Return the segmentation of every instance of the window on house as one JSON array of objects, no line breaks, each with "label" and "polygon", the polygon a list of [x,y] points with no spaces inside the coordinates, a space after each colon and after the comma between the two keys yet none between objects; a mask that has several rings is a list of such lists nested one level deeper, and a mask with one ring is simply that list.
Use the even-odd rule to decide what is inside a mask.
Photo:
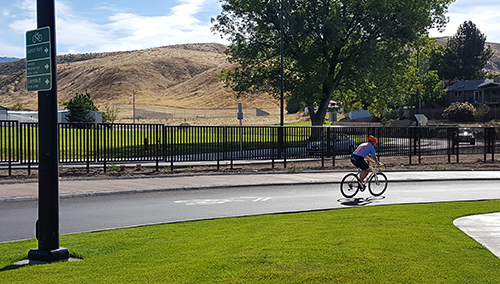
[{"label": "window on house", "polygon": [[455,94],[455,97],[461,97],[461,92],[457,92],[459,91],[455,92],[454,96]]},{"label": "window on house", "polygon": [[474,102],[482,103],[482,92],[478,91],[474,91]]}]

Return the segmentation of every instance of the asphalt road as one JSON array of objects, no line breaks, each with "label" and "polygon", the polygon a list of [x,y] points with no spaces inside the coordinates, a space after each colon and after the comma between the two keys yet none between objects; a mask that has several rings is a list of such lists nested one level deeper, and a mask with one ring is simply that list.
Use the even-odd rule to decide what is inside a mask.
[{"label": "asphalt road", "polygon": [[[371,197],[367,191],[358,194],[355,199],[344,199],[339,191],[339,184],[290,185],[274,186],[250,186],[230,188],[219,188],[192,190],[162,191],[65,198],[60,199],[60,234],[67,234],[155,224],[238,216],[343,208],[362,206],[452,201],[500,199],[500,192],[498,188],[498,181],[452,181],[410,182],[391,182],[383,197]],[[0,242],[4,242],[34,238],[34,225],[37,217],[38,201],[0,202]]]}]

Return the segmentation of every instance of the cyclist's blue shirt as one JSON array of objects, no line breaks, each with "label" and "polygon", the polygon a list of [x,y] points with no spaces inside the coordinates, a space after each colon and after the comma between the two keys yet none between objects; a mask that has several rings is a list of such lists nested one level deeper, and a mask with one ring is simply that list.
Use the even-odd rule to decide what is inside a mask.
[{"label": "cyclist's blue shirt", "polygon": [[369,154],[372,156],[376,156],[375,149],[371,143],[367,142],[365,143],[363,143],[360,145],[358,147],[354,152],[353,154],[356,155],[360,156],[364,158]]}]

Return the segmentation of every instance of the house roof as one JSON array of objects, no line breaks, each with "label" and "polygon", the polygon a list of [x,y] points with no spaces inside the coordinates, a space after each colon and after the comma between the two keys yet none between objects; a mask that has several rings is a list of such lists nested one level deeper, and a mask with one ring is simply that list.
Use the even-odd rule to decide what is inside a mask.
[{"label": "house roof", "polygon": [[476,90],[480,87],[484,86],[486,84],[493,83],[493,79],[487,79],[485,80],[470,80],[460,81],[450,86],[445,90],[450,91],[471,91]]},{"label": "house roof", "polygon": [[1,106],[0,105],[0,110],[7,110],[9,109]]},{"label": "house roof", "polygon": [[478,88],[494,87],[500,87],[500,83],[495,82],[491,81],[492,82],[486,82],[478,86]]}]

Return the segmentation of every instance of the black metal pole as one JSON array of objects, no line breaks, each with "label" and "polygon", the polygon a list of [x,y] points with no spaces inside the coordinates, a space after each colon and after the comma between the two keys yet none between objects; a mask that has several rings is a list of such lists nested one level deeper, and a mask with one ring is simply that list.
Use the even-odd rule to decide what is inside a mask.
[{"label": "black metal pole", "polygon": [[281,0],[280,3],[280,63],[280,103],[280,126],[278,132],[278,158],[282,158],[282,156],[284,149],[283,141],[284,113],[284,62],[283,39],[283,35],[284,31],[283,26],[283,4],[284,0]]},{"label": "black metal pole", "polygon": [[284,15],[283,8],[283,4],[284,0],[281,0],[280,11],[280,64],[281,68],[280,73],[281,71],[280,82],[280,126],[283,127],[284,123],[284,49],[283,40],[284,36],[283,19]]},{"label": "black metal pole", "polygon": [[59,168],[58,153],[59,137],[58,132],[57,109],[56,35],[55,18],[55,0],[37,0],[37,20],[38,28],[46,27],[50,27],[50,40],[52,75],[52,87],[50,91],[38,91],[39,125],[39,205],[37,227],[38,249],[31,249],[27,257],[31,260],[50,262],[62,260],[69,258],[69,250],[59,247]]}]

